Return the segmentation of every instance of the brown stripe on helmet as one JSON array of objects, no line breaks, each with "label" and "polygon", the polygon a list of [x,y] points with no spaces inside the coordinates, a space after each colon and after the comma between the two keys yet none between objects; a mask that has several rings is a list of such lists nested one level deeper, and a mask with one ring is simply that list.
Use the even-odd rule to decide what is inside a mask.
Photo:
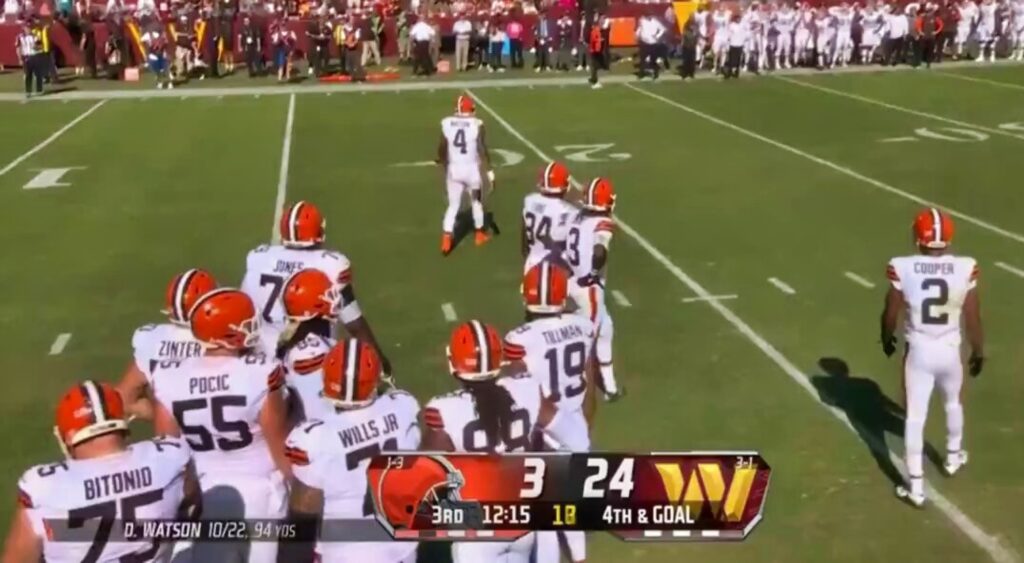
[{"label": "brown stripe on helmet", "polygon": [[98,422],[96,414],[98,405],[94,404],[93,398],[86,384],[92,382],[84,382],[78,385],[78,389],[83,398],[84,403],[90,412],[90,417],[89,424],[94,424]]},{"label": "brown stripe on helmet", "polygon": [[172,306],[174,315],[180,320],[187,320],[188,311],[184,310],[185,295],[193,279],[198,272],[198,269],[191,269],[183,273],[178,279],[174,291]]},{"label": "brown stripe on helmet", "polygon": [[478,320],[473,320],[469,323],[473,331],[474,337],[477,341],[478,367],[478,373],[486,373],[492,370],[492,366],[490,366],[489,342],[488,342],[486,330],[482,324]]}]

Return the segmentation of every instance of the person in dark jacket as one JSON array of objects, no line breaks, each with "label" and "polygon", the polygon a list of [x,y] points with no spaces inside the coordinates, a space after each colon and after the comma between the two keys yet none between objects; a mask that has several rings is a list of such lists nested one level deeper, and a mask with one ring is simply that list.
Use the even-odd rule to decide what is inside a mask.
[{"label": "person in dark jacket", "polygon": [[695,18],[691,16],[684,26],[681,43],[681,54],[682,58],[681,75],[683,79],[690,78],[695,78],[697,51],[697,45],[699,38],[698,24]]},{"label": "person in dark jacket", "polygon": [[244,16],[242,23],[242,27],[239,35],[240,51],[244,52],[248,74],[251,78],[263,74],[263,43],[262,30],[252,22],[249,16]]},{"label": "person in dark jacket", "polygon": [[942,34],[944,26],[944,22],[938,15],[934,7],[930,7],[927,9],[922,9],[915,20],[914,27],[918,39],[917,43],[918,47],[914,62],[915,67],[919,66],[922,61],[930,68],[935,52],[938,37]]}]

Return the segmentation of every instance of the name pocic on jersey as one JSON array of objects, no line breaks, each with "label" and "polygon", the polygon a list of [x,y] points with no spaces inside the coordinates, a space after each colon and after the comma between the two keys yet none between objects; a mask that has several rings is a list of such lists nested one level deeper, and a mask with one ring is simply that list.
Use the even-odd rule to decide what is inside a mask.
[{"label": "name pocic on jersey", "polygon": [[271,520],[200,520],[196,521],[180,520],[137,520],[123,522],[123,533],[125,541],[274,541],[296,539],[299,534],[295,523]]}]

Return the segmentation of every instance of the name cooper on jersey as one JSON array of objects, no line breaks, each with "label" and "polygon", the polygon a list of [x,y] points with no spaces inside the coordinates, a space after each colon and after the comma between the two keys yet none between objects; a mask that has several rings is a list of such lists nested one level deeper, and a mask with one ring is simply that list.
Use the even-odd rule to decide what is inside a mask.
[{"label": "name cooper on jersey", "polygon": [[88,478],[82,482],[86,501],[103,497],[120,494],[131,491],[151,487],[154,480],[150,467],[144,467]]},{"label": "name cooper on jersey", "polygon": [[913,265],[913,269],[914,273],[930,275],[951,275],[955,274],[955,266],[951,263],[938,263],[916,262]]},{"label": "name cooper on jersey", "polygon": [[372,420],[350,427],[338,431],[338,435],[345,447],[349,447],[378,438],[383,434],[391,434],[399,430],[399,424],[397,416],[393,413],[389,413],[380,419],[384,427],[383,431],[380,430],[377,420]]}]

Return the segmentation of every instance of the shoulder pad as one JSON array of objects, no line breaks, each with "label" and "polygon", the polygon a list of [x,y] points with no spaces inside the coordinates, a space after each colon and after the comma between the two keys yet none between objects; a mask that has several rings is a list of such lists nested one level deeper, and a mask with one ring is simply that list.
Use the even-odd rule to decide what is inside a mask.
[{"label": "shoulder pad", "polygon": [[285,446],[285,454],[291,463],[297,466],[307,466],[316,455],[318,444],[322,442],[320,434],[326,426],[322,420],[313,419],[304,422],[297,426],[289,434]]},{"label": "shoulder pad", "polygon": [[36,508],[46,503],[48,495],[52,492],[61,490],[56,481],[68,472],[69,468],[66,462],[57,462],[53,463],[42,464],[31,467],[23,473],[18,482],[18,503],[27,508]]},{"label": "shoulder pad", "polygon": [[186,465],[192,456],[192,451],[186,439],[178,437],[164,435],[162,436],[157,436],[147,441],[161,457],[165,457],[178,462],[182,465]]}]

